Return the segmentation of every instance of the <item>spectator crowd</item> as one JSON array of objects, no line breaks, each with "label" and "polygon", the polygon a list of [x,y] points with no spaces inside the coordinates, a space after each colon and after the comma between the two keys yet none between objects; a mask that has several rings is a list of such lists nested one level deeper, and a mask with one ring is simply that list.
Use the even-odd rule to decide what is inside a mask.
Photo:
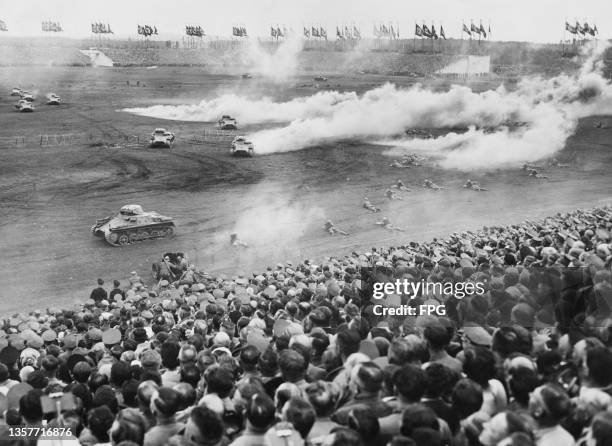
[{"label": "spectator crowd", "polygon": [[[612,446],[612,207],[569,212],[537,221],[452,234],[447,238],[328,258],[321,261],[284,262],[259,273],[231,277],[201,272],[185,258],[164,256],[162,263],[172,273],[149,285],[136,272],[107,288],[101,278],[85,305],[14,315],[4,321],[0,336],[0,445],[243,446],[277,445],[390,446]],[[371,291],[375,283],[399,280],[440,283],[474,282],[483,284],[485,292],[460,296],[441,293],[389,296],[383,303],[389,306],[445,305],[446,316],[376,316]]]}]

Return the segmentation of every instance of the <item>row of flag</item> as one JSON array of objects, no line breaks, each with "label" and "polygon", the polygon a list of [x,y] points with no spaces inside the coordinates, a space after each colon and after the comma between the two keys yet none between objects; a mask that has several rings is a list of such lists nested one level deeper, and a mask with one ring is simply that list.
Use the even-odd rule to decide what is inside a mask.
[{"label": "row of flag", "polygon": [[309,28],[304,26],[303,31],[304,37],[308,39],[313,38],[318,38],[322,39],[327,40],[328,35],[326,29],[322,27],[317,27],[313,26]]},{"label": "row of flag", "polygon": [[277,39],[280,38],[288,37],[291,31],[284,27],[282,29],[277,24],[276,28],[275,26],[271,26],[270,29],[270,36]]},{"label": "row of flag", "polygon": [[415,26],[415,36],[428,38],[436,40],[441,38],[445,40],[447,39],[442,25],[440,25],[440,29],[439,34],[436,30],[435,25],[432,25],[430,29],[425,23],[420,27],[417,23]]},{"label": "row of flag", "polygon": [[92,23],[91,26],[92,33],[97,34],[114,34],[112,30],[111,29],[110,24],[96,23]]},{"label": "row of flag", "polygon": [[582,26],[577,20],[574,26],[570,25],[566,20],[565,26],[565,30],[575,35],[580,34],[584,36],[588,34],[593,36],[600,34],[595,24],[592,28],[586,21]]},{"label": "row of flag", "polygon": [[375,38],[389,38],[393,40],[400,38],[399,29],[398,25],[395,28],[391,25],[387,26],[383,24],[379,25],[374,25],[373,34]]},{"label": "row of flag", "polygon": [[234,26],[232,29],[232,35],[236,37],[248,37],[247,32],[245,27]]},{"label": "row of flag", "polygon": [[138,34],[147,37],[153,35],[158,35],[158,31],[156,27],[157,26],[143,25],[145,26],[138,25]]},{"label": "row of flag", "polygon": [[487,35],[491,36],[491,28],[489,24],[488,31],[488,35],[482,23],[482,21],[479,26],[474,25],[474,23],[472,22],[469,29],[465,23],[463,23],[462,31],[470,36],[470,38],[476,35],[476,33],[479,37],[481,36],[487,39]]},{"label": "row of flag", "polygon": [[344,28],[341,26],[336,26],[336,37],[340,40],[361,40],[361,33],[358,27],[354,25],[351,27],[345,25]]},{"label": "row of flag", "polygon": [[189,25],[185,27],[185,32],[187,36],[202,37],[206,36],[205,35],[204,31],[201,26],[189,26]]},{"label": "row of flag", "polygon": [[62,32],[63,30],[59,22],[48,21],[44,21],[41,23],[42,31],[47,32]]},{"label": "row of flag", "polygon": [[0,20],[0,31],[8,31],[8,28],[6,24],[3,20]]}]

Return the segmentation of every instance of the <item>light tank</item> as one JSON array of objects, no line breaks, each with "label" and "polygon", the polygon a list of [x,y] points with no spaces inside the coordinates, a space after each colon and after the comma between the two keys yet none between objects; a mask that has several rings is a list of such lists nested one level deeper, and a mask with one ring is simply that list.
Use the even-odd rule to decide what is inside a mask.
[{"label": "light tank", "polygon": [[164,216],[154,212],[144,212],[140,205],[125,205],[120,209],[119,213],[114,216],[98,219],[95,225],[91,229],[92,233],[96,236],[105,238],[108,243],[114,246],[123,246],[146,240],[164,238],[170,237],[174,232],[175,226],[171,217]]},{"label": "light tank", "polygon": [[20,95],[22,100],[24,100],[29,102],[33,102],[34,101],[34,97],[33,94],[27,91],[21,91]]},{"label": "light tank", "polygon": [[22,99],[17,102],[17,104],[15,104],[15,108],[20,112],[33,112],[34,108],[32,102],[28,101]]},{"label": "light tank", "polygon": [[234,130],[238,128],[237,125],[238,124],[236,119],[228,115],[223,115],[219,121],[218,120],[218,125],[221,130]]},{"label": "light tank", "polygon": [[151,134],[150,141],[150,148],[171,148],[173,144],[175,139],[175,135],[171,132],[170,132],[163,128],[158,128]]},{"label": "light tank", "polygon": [[254,144],[250,141],[249,141],[243,136],[236,136],[232,142],[231,147],[231,154],[234,156],[245,156],[252,157],[254,154]]},{"label": "light tank", "polygon": [[47,105],[60,105],[61,101],[61,98],[57,95],[53,93],[50,93],[47,97]]}]

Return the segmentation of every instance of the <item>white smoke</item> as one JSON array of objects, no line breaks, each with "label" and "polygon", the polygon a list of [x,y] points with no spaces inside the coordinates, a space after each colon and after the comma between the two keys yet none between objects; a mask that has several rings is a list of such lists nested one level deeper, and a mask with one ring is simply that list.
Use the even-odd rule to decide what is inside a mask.
[{"label": "white smoke", "polygon": [[322,116],[332,109],[334,105],[340,102],[357,99],[357,95],[353,93],[341,93],[335,92],[321,92],[312,96],[295,98],[285,102],[274,102],[273,98],[265,97],[255,100],[232,94],[226,94],[210,100],[202,100],[199,104],[187,105],[157,105],[139,108],[129,108],[122,111],[156,118],[174,120],[204,122],[214,122],[224,114],[228,114],[236,118],[240,124],[254,124],[276,122],[290,122],[298,119],[311,118]]},{"label": "white smoke", "polygon": [[[419,85],[406,89],[387,84],[360,95],[355,93],[321,92],[309,97],[297,98],[284,102],[276,102],[267,97],[255,100],[230,94],[195,105],[163,106],[126,110],[135,113],[167,119],[213,121],[223,114],[232,114],[243,124],[274,122],[290,122],[286,126],[258,131],[247,136],[254,142],[256,154],[292,151],[344,139],[359,139],[365,142],[377,142],[395,147],[389,154],[398,154],[404,151],[425,150],[436,155],[442,166],[461,169],[492,168],[538,160],[552,155],[563,148],[568,137],[574,132],[579,118],[599,113],[612,113],[612,86],[601,75],[601,57],[606,47],[600,44],[598,48],[591,48],[581,69],[574,75],[560,75],[550,79],[538,77],[524,78],[512,92],[502,86],[494,90],[475,92],[465,86],[453,86],[447,91],[435,92]],[[254,64],[256,58],[263,73],[274,67],[279,73],[290,72],[297,55],[292,52],[296,48],[287,46],[287,57],[279,50],[272,56],[259,49],[253,50]],[[410,139],[394,139],[408,128],[471,127],[470,131],[462,135],[450,134],[432,140]],[[511,131],[503,125],[509,121],[525,122],[527,127]],[[285,58],[292,61],[282,69]],[[492,133],[482,128],[495,129]]]},{"label": "white smoke", "polygon": [[[561,75],[548,80],[537,77],[522,80],[515,91],[508,91],[502,86],[496,90],[477,93],[466,87],[454,86],[444,92],[434,92],[418,86],[408,89],[401,89],[389,84],[370,91],[355,99],[337,103],[321,117],[297,119],[285,127],[260,131],[248,136],[255,143],[257,153],[270,153],[297,150],[335,140],[354,138],[370,141],[383,137],[394,137],[410,127],[438,128],[442,127],[473,126],[467,133],[459,135],[452,133],[432,140],[408,139],[381,142],[394,147],[388,154],[397,155],[411,151],[422,150],[435,154],[442,167],[463,169],[492,168],[538,160],[552,155],[563,148],[567,139],[574,131],[579,118],[598,113],[612,113],[612,87],[601,75],[601,63],[599,59],[605,48],[600,48],[591,53],[576,75]],[[526,128],[511,131],[503,125],[508,121],[527,122]],[[499,128],[494,133],[486,132],[475,127]]]},{"label": "white smoke", "polygon": [[315,224],[320,226],[325,214],[322,208],[297,198],[288,193],[282,192],[289,189],[285,185],[274,182],[265,182],[249,188],[248,192],[241,195],[237,207],[241,211],[236,213],[236,219],[226,232],[219,232],[212,242],[211,250],[216,251],[226,251],[230,240],[230,235],[235,233],[240,240],[248,245],[247,249],[238,248],[242,261],[247,261],[250,255],[255,260],[259,259],[262,253],[266,253],[271,258],[276,258],[287,250],[291,250],[300,245],[299,240]]},{"label": "white smoke", "polygon": [[257,40],[250,40],[245,55],[247,66],[250,72],[255,74],[277,82],[281,82],[287,80],[296,74],[298,66],[298,57],[303,48],[303,39],[289,36],[283,41],[273,53],[268,52]]}]

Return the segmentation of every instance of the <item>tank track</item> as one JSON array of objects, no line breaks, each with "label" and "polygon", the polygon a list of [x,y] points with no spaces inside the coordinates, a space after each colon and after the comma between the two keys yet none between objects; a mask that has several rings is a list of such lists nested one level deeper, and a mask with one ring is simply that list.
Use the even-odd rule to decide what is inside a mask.
[{"label": "tank track", "polygon": [[105,238],[108,243],[114,246],[124,246],[134,244],[146,240],[168,238],[174,234],[174,224],[167,225],[162,225],[153,227],[137,228],[118,230],[113,231],[105,235]]}]

